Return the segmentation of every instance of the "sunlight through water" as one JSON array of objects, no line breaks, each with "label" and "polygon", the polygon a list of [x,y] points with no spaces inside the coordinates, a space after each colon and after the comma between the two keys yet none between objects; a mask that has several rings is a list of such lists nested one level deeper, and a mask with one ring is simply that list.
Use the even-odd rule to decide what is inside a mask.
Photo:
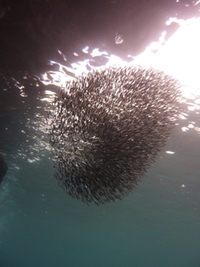
[{"label": "sunlight through water", "polygon": [[[200,18],[194,18],[186,20],[179,20],[175,18],[171,18],[165,23],[168,24],[175,22],[181,26],[167,41],[165,40],[166,32],[162,32],[158,41],[153,42],[140,54],[136,57],[129,54],[126,58],[122,58],[113,54],[109,54],[106,50],[102,51],[98,48],[93,49],[88,46],[84,47],[80,53],[75,53],[76,62],[68,63],[67,58],[60,50],[58,52],[62,57],[66,63],[66,65],[61,64],[60,62],[50,61],[49,64],[54,66],[54,71],[48,71],[39,77],[40,82],[48,86],[43,94],[38,96],[39,103],[36,107],[34,114],[34,119],[27,117],[27,123],[21,131],[22,135],[26,135],[26,147],[22,143],[17,156],[24,159],[30,164],[35,162],[39,163],[41,159],[46,157],[46,153],[49,154],[51,150],[48,140],[48,129],[46,118],[46,111],[51,110],[51,105],[60,86],[64,86],[66,82],[75,79],[81,75],[85,75],[92,70],[113,67],[125,66],[130,65],[134,66],[141,65],[147,67],[152,67],[164,71],[178,79],[183,86],[181,89],[184,97],[184,101],[187,109],[181,113],[180,118],[185,123],[181,128],[183,132],[194,131],[200,134],[200,127],[193,121],[187,121],[189,111],[199,114],[200,106],[200,77],[199,72],[200,66],[200,34]],[[19,90],[22,98],[27,98],[26,90],[19,82],[15,80],[15,85]],[[33,84],[39,88],[38,81],[33,79]],[[175,151],[166,151],[166,154],[173,155]],[[28,79],[28,75],[24,75],[23,80]],[[83,54],[85,59],[80,59]]]},{"label": "sunlight through water", "polygon": [[[102,67],[106,67],[121,66],[127,64],[150,66],[157,69],[161,69],[179,79],[185,86],[190,87],[189,92],[195,94],[199,94],[200,78],[199,72],[200,66],[200,18],[194,18],[186,20],[179,20],[176,18],[170,18],[166,23],[166,25],[170,25],[173,21],[177,23],[181,26],[169,40],[165,41],[166,32],[162,32],[158,42],[153,42],[147,47],[145,51],[136,57],[135,56],[131,62],[126,61],[115,55],[109,54],[105,51],[100,51],[100,49],[96,48],[90,51],[88,46],[82,49],[83,53],[88,54],[88,59],[69,64],[71,66],[66,66],[54,61],[50,61],[50,65],[57,65],[59,70],[47,72],[42,76],[41,81],[45,84],[53,84],[61,86],[68,80],[78,76],[83,73],[87,73],[88,71]],[[92,66],[91,62],[99,57],[107,58],[107,64],[96,67]],[[126,56],[131,57],[131,54]]]},{"label": "sunlight through water", "polygon": [[[51,151],[48,141],[47,133],[48,133],[46,117],[46,111],[51,110],[51,105],[54,99],[55,95],[58,91],[59,87],[64,86],[66,82],[72,80],[93,70],[130,65],[135,66],[139,65],[147,67],[152,67],[156,69],[161,70],[171,75],[179,80],[182,85],[183,100],[186,105],[186,109],[180,114],[180,119],[186,123],[182,127],[183,132],[194,130],[200,135],[200,127],[193,121],[187,123],[188,111],[194,112],[199,115],[200,105],[200,77],[199,73],[200,65],[200,18],[194,18],[186,20],[179,20],[175,18],[171,18],[165,23],[168,24],[175,22],[180,25],[179,29],[167,40],[165,40],[166,32],[161,32],[159,40],[152,42],[142,53],[135,57],[129,54],[124,58],[107,52],[98,48],[92,48],[86,45],[79,53],[74,51],[75,61],[70,64],[67,60],[67,56],[63,54],[59,49],[58,52],[67,64],[65,65],[55,61],[50,61],[49,64],[52,65],[54,70],[47,71],[38,78],[43,85],[49,85],[43,94],[38,95],[38,104],[34,113],[34,120],[27,115],[27,123],[24,128],[22,126],[21,134],[26,136],[26,146],[21,145],[18,152],[18,156],[28,160],[29,163],[40,162],[41,158],[45,157],[45,153]],[[14,79],[13,81],[19,90],[23,103],[27,96],[26,88],[18,81]],[[33,78],[32,84],[39,89],[39,85],[37,79]],[[23,76],[24,82],[29,79],[28,74]],[[27,112],[31,111],[31,107],[28,107]],[[27,157],[28,149],[29,152]]]},{"label": "sunlight through water", "polygon": [[[132,61],[120,58],[121,57],[111,54],[109,54],[105,51],[101,51],[97,48],[91,50],[89,46],[87,46],[81,50],[88,57],[84,60],[78,60],[68,66],[64,66],[58,62],[52,61],[48,64],[57,66],[57,71],[47,71],[40,79],[45,85],[52,84],[59,86],[64,86],[66,82],[90,71],[96,69],[111,67],[131,65],[140,65],[157,69],[162,70],[178,79],[183,86],[181,89],[189,110],[199,110],[200,102],[200,77],[199,73],[200,65],[200,18],[194,18],[186,20],[183,20],[175,18],[170,18],[166,23],[167,26],[174,22],[178,23],[180,27],[166,42],[165,38],[166,32],[162,32],[158,41],[157,42],[153,42],[146,48],[144,52],[135,57],[127,54],[127,58],[132,58]],[[105,64],[102,64],[99,58],[107,60]],[[95,65],[92,63],[96,61],[101,63]],[[77,60],[79,56],[76,52]],[[188,101],[192,99],[192,103]],[[46,99],[48,99],[49,92]],[[182,113],[182,120],[184,116]],[[60,50],[59,53],[63,53]]]}]

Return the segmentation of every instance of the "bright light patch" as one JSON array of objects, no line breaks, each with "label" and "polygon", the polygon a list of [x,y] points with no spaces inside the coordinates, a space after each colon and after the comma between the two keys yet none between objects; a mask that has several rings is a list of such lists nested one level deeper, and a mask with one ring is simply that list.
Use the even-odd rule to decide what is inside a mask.
[{"label": "bright light patch", "polygon": [[166,151],[167,154],[171,154],[171,155],[176,153],[172,151]]},{"label": "bright light patch", "polygon": [[105,51],[101,52],[98,48],[97,48],[93,49],[93,51],[89,54],[93,57],[102,56],[104,55],[108,55],[109,54]]},{"label": "bright light patch", "polygon": [[58,52],[62,57],[66,62],[67,60],[64,54],[59,50],[57,50]]},{"label": "bright light patch", "polygon": [[[102,50],[101,52],[99,48],[91,49],[88,45],[81,50],[88,57],[84,60],[77,60],[69,65],[65,66],[55,61],[50,61],[50,65],[57,65],[57,71],[50,71],[45,73],[42,77],[41,81],[45,84],[54,84],[58,86],[64,86],[66,82],[87,73],[92,70],[109,67],[130,65],[140,65],[162,70],[178,79],[183,86],[181,89],[189,110],[199,112],[200,108],[200,30],[200,18],[194,18],[186,20],[179,20],[176,18],[170,18],[166,23],[167,26],[174,22],[180,25],[179,29],[171,37],[168,41],[165,40],[166,32],[162,32],[158,41],[156,42],[152,42],[145,50],[145,51],[136,57],[131,55],[127,55],[129,62],[119,57]],[[196,129],[193,124],[191,125],[186,125],[181,129],[186,132],[190,129]],[[181,119],[187,119],[188,115],[183,113],[180,116]],[[81,59],[78,53],[74,53],[77,59]],[[58,51],[61,56],[64,56],[62,52]],[[196,1],[195,5],[199,4],[200,1]],[[45,97],[43,100],[48,101]],[[48,99],[48,94],[46,94]]]},{"label": "bright light patch", "polygon": [[83,52],[87,54],[88,54],[89,46],[87,46],[81,50],[83,51]]},{"label": "bright light patch", "polygon": [[193,19],[185,21],[180,22],[181,27],[177,31],[169,40],[166,45],[159,50],[157,56],[157,64],[164,70],[168,72],[176,77],[183,83],[187,86],[195,88],[200,86],[200,77],[199,73],[200,65],[200,34],[199,36],[200,28],[200,19],[193,18]]},{"label": "bright light patch", "polygon": [[182,131],[185,132],[189,130],[187,127],[182,127]]},{"label": "bright light patch", "polygon": [[[136,57],[128,56],[133,58],[132,64],[137,64],[154,67],[162,70],[178,78],[185,86],[184,90],[187,92],[189,91],[198,95],[200,95],[199,89],[200,85],[200,77],[199,73],[200,67],[200,18],[194,18],[187,20],[179,20],[176,18],[171,18],[165,23],[169,25],[173,22],[179,23],[180,27],[172,37],[165,43],[165,36],[166,32],[162,32],[158,42],[152,42],[145,50],[145,51]],[[70,73],[65,73],[64,69],[74,74],[74,76],[78,76],[82,73],[96,68],[90,64],[91,60],[89,57],[90,55],[94,60],[98,57],[107,58],[108,62],[103,66],[106,67],[124,64],[128,64],[129,63],[114,55],[110,55],[105,51],[100,51],[99,48],[95,48],[90,52],[89,46],[87,46],[81,50],[88,55],[88,59],[81,61],[77,61],[70,66],[66,67],[59,63],[51,61],[50,64],[54,64],[58,65],[58,72],[45,73],[46,83],[49,78],[49,83],[53,83],[57,80],[65,82],[69,79]],[[74,53],[75,57],[80,56],[76,53]],[[63,55],[61,51],[58,52]],[[154,53],[156,49],[157,53]]]},{"label": "bright light patch", "polygon": [[188,128],[193,129],[194,127],[194,125],[193,124],[189,124],[188,127]]},{"label": "bright light patch", "polygon": [[[200,62],[200,18],[193,18],[189,20],[179,20],[175,18],[170,18],[165,24],[169,25],[173,22],[179,23],[180,27],[172,37],[162,46],[164,33],[162,33],[159,42],[154,42],[149,45],[143,53],[136,58],[136,62],[143,65],[150,66],[160,69],[172,75],[180,80],[185,86],[186,93],[190,92],[200,94],[199,90],[195,92],[196,88],[200,88],[200,74],[199,76]],[[154,49],[158,50],[156,55]]]}]

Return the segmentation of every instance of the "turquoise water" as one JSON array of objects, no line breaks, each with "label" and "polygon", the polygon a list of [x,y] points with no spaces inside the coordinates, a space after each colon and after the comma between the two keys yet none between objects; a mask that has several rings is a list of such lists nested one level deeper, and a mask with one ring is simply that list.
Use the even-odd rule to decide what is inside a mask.
[{"label": "turquoise water", "polygon": [[[157,161],[135,191],[122,201],[100,206],[92,205],[88,206],[70,197],[58,186],[53,174],[53,165],[47,147],[47,135],[39,133],[39,128],[31,126],[28,131],[26,117],[21,116],[21,129],[26,131],[16,144],[16,133],[10,133],[10,142],[14,137],[13,149],[12,153],[5,156],[9,165],[9,171],[0,186],[1,199],[0,214],[0,267],[41,267],[45,266],[90,267],[108,267],[112,266],[119,267],[126,266],[153,267],[157,266],[168,267],[200,267],[200,196],[199,192],[200,184],[199,175],[200,171],[199,158],[200,135],[198,131],[194,129],[184,132],[180,129],[191,122],[195,122],[195,127],[200,127],[199,110],[188,112],[189,116],[186,120],[181,120],[173,132],[166,146],[158,156]],[[9,122],[10,128],[18,115],[11,113],[13,117]],[[34,115],[30,115],[33,123],[38,120]],[[167,154],[166,151],[174,151],[176,154]],[[45,144],[40,143],[42,138]]]}]

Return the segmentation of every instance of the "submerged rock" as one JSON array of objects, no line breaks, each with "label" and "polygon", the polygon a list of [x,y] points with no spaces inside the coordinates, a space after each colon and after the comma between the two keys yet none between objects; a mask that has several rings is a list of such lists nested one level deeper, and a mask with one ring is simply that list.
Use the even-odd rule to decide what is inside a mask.
[{"label": "submerged rock", "polygon": [[1,155],[0,156],[0,184],[3,180],[4,176],[5,176],[8,169],[7,163],[5,161]]}]

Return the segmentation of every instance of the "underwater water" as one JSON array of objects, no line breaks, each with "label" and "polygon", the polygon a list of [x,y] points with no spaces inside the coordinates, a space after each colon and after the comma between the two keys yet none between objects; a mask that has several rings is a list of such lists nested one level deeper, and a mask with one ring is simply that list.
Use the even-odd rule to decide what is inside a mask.
[{"label": "underwater water", "polygon": [[[47,97],[48,92],[57,92],[56,82],[46,85],[44,79],[38,79],[26,73],[18,73],[10,82],[1,76],[0,109],[0,152],[6,160],[9,168],[3,181],[0,185],[0,267],[41,267],[45,266],[72,267],[123,267],[154,267],[158,266],[167,267],[200,267],[200,164],[199,160],[200,148],[200,83],[191,85],[195,87],[195,93],[191,96],[185,96],[184,111],[165,146],[157,157],[157,161],[132,193],[120,201],[98,206],[94,204],[87,205],[67,195],[58,185],[54,175],[54,171],[46,129],[46,110],[49,104]],[[191,65],[184,68],[182,64],[176,68],[185,78],[196,71],[190,71]],[[108,53],[106,58],[113,58]],[[197,62],[199,57],[194,57]]]},{"label": "underwater water", "polygon": [[[0,266],[8,267],[29,266],[144,266],[178,266],[183,267],[191,266],[198,267],[200,263],[200,255],[199,251],[200,243],[200,220],[199,205],[200,199],[199,190],[200,186],[199,175],[199,135],[196,131],[181,132],[179,125],[174,131],[166,146],[158,157],[158,162],[149,170],[148,174],[133,193],[122,201],[117,201],[113,203],[99,206],[93,205],[88,206],[77,200],[71,198],[59,187],[53,176],[53,168],[48,151],[37,151],[42,154],[38,162],[28,161],[29,154],[9,160],[10,168],[4,181],[1,185],[1,194],[0,247],[1,252],[0,259]],[[199,123],[199,116],[194,114],[188,119]],[[165,151],[175,151],[174,155],[165,153]]]}]

